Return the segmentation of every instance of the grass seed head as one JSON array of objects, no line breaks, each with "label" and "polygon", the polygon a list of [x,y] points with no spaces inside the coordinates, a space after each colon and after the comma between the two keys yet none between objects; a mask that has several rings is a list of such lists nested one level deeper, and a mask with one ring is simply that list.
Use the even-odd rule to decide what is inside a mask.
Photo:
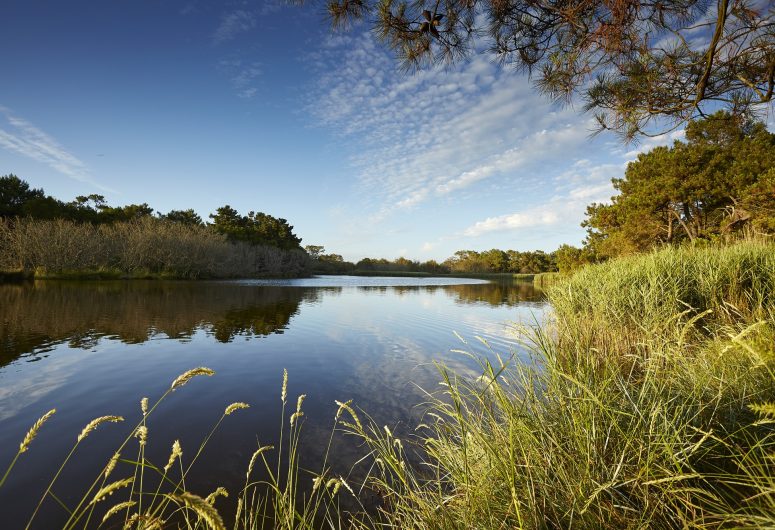
[{"label": "grass seed head", "polygon": [[167,464],[164,468],[164,472],[167,473],[173,464],[176,459],[182,457],[182,449],[179,440],[175,440],[172,446],[172,450]]},{"label": "grass seed head", "polygon": [[96,418],[87,424],[81,432],[77,438],[77,442],[80,442],[86,437],[102,423],[111,422],[115,423],[120,422],[124,420],[124,418],[120,416],[109,415]]},{"label": "grass seed head", "polygon": [[247,403],[239,402],[235,402],[228,406],[225,410],[225,415],[229,415],[236,411],[237,410],[242,409],[249,408],[249,405]]},{"label": "grass seed head", "polygon": [[117,451],[111,458],[105,468],[104,476],[106,480],[115,468],[120,455]]},{"label": "grass seed head", "polygon": [[262,447],[255,451],[251,458],[246,475],[246,480],[248,480],[255,464],[257,458],[263,453],[269,450],[274,449],[274,446],[268,445]]},{"label": "grass seed head", "polygon": [[110,495],[114,492],[119,489],[127,486],[133,483],[134,478],[130,477],[128,478],[119,480],[105,486],[98,491],[93,498],[90,504],[94,504],[101,501],[106,497]]},{"label": "grass seed head", "polygon": [[126,501],[115,505],[108,510],[104,516],[102,520],[103,523],[112,516],[121,511],[130,508],[137,503],[134,501]]},{"label": "grass seed head", "polygon": [[176,378],[171,385],[171,390],[175,390],[183,386],[194,377],[199,376],[211,376],[215,374],[214,370],[204,367],[199,367],[187,371]]},{"label": "grass seed head", "polygon": [[146,426],[143,425],[138,427],[134,435],[139,441],[140,446],[145,446],[147,442],[148,430]]},{"label": "grass seed head", "polygon": [[211,505],[213,505],[215,501],[219,496],[228,497],[228,491],[223,487],[219,486],[216,490],[207,496],[205,500]]},{"label": "grass seed head", "polygon": [[25,436],[19,447],[19,453],[23,453],[27,451],[31,443],[37,435],[38,431],[42,426],[56,411],[56,409],[52,409],[45,414],[35,422]]},{"label": "grass seed head", "polygon": [[181,505],[183,505],[195,512],[199,517],[207,526],[211,530],[226,530],[223,520],[217,510],[206,500],[196,495],[186,492],[178,494],[167,494],[165,496]]}]

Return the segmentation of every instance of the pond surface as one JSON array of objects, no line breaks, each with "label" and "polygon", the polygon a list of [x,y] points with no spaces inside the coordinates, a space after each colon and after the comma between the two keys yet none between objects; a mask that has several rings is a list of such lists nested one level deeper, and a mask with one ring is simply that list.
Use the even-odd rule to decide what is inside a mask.
[{"label": "pond surface", "polygon": [[[289,370],[288,407],[294,410],[297,394],[306,393],[301,464],[317,470],[332,427],[336,400],[350,400],[377,420],[401,432],[417,422],[424,396],[420,388],[437,391],[440,377],[433,363],[438,361],[461,373],[475,376],[476,362],[453,349],[463,349],[479,356],[524,356],[509,329],[515,323],[535,323],[547,308],[541,293],[526,283],[490,283],[473,279],[356,277],[339,276],[280,281],[179,282],[38,282],[22,285],[0,285],[0,475],[4,472],[32,423],[52,407],[58,410],[20,459],[0,493],[1,528],[23,528],[45,488],[85,424],[95,417],[112,414],[125,416],[124,424],[104,424],[82,442],[53,490],[65,504],[74,504],[140,417],[139,399],[148,395],[153,403],[179,374],[198,365],[214,369],[216,376],[196,378],[169,396],[150,418],[147,457],[163,466],[173,441],[179,438],[187,461],[228,404],[242,400],[251,406],[228,416],[207,446],[186,486],[204,496],[221,484],[236,496],[252,453],[258,445],[277,444],[281,414],[280,392],[283,369]],[[362,452],[351,439],[334,443],[334,466],[346,474],[349,463]],[[66,518],[64,510],[48,500],[32,528],[58,528]],[[490,344],[490,350],[476,336]]]}]

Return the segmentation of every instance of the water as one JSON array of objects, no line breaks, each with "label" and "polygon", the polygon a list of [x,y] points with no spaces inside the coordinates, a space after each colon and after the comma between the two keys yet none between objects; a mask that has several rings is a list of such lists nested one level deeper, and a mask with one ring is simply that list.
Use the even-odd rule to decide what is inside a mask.
[{"label": "water", "polygon": [[[221,484],[235,495],[242,484],[248,460],[258,445],[277,443],[281,413],[280,392],[283,368],[289,370],[288,405],[294,409],[297,394],[306,393],[302,460],[314,469],[328,440],[336,407],[334,400],[351,400],[379,421],[403,433],[419,420],[424,388],[435,392],[440,378],[432,362],[442,362],[462,374],[475,375],[476,363],[453,349],[464,349],[481,356],[524,356],[509,329],[514,322],[530,323],[540,320],[546,305],[530,284],[487,283],[480,280],[439,278],[372,278],[343,276],[277,281],[182,282],[39,282],[23,285],[0,285],[0,474],[4,472],[30,425],[51,407],[58,410],[18,462],[0,493],[1,528],[23,528],[44,489],[85,424],[95,417],[114,413],[128,419],[124,424],[105,424],[83,441],[53,490],[65,504],[74,504],[140,417],[139,399],[159,397],[180,373],[200,365],[217,371],[213,378],[199,377],[171,395],[150,418],[147,457],[164,466],[173,440],[180,439],[186,460],[191,458],[200,442],[229,403],[243,400],[252,406],[228,416],[208,445],[186,486],[204,496]],[[350,440],[336,438],[334,445],[334,467],[343,473],[362,450]],[[32,528],[55,528],[63,522],[64,510],[48,500]],[[132,443],[126,457],[136,456],[136,444]],[[131,474],[120,466],[115,477]],[[476,335],[491,345],[489,351]]]}]

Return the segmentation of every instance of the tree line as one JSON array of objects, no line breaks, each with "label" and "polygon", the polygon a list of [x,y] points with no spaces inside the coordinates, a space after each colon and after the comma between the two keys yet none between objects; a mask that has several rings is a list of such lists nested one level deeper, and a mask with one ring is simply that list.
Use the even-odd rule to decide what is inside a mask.
[{"label": "tree line", "polygon": [[557,271],[557,251],[548,253],[540,250],[532,251],[522,251],[493,249],[485,251],[463,250],[458,251],[452,256],[440,263],[435,260],[421,261],[401,257],[391,260],[384,258],[364,258],[355,263],[344,260],[341,255],[332,253],[326,254],[323,246],[309,245],[304,248],[313,261],[313,270],[318,273],[333,274],[380,272],[444,274],[464,273],[468,274],[485,273],[496,273],[533,274]]},{"label": "tree line", "polygon": [[212,278],[280,276],[295,277],[309,274],[310,259],[300,246],[301,239],[293,233],[293,227],[284,219],[258,212],[241,215],[227,204],[210,215],[211,223],[205,223],[193,209],[171,211],[166,214],[156,213],[145,203],[115,207],[109,206],[102,195],[80,196],[68,203],[46,195],[42,189],[34,189],[25,181],[14,175],[0,176],[0,270],[25,271],[39,277],[65,277],[86,274],[101,277],[145,277]]},{"label": "tree line", "polygon": [[0,176],[0,219],[27,218],[42,220],[62,219],[78,223],[90,223],[96,225],[133,221],[144,218],[151,218],[191,226],[205,226],[217,233],[225,235],[229,241],[239,241],[259,245],[271,246],[286,250],[300,249],[301,239],[293,233],[293,228],[286,219],[274,217],[265,213],[251,211],[246,215],[241,215],[229,205],[222,206],[209,216],[211,222],[206,224],[193,209],[173,210],[165,214],[159,212],[154,215],[154,209],[146,203],[121,206],[109,206],[103,195],[95,194],[77,196],[73,201],[65,202],[45,194],[43,189],[31,188],[29,184],[14,174]]},{"label": "tree line", "polygon": [[[5,235],[5,267],[9,267],[9,240],[17,241],[17,257],[27,256],[24,267],[61,262],[68,249],[60,248],[57,260],[49,249],[62,247],[55,242],[45,243],[44,233],[65,233],[69,228],[77,240],[75,226],[105,227],[123,225],[112,232],[133,233],[136,241],[143,239],[139,234],[165,233],[171,250],[173,236],[189,242],[189,258],[200,264],[189,268],[171,258],[132,258],[90,259],[94,262],[119,264],[120,268],[144,267],[155,270],[164,269],[162,262],[188,276],[211,275],[296,275],[308,272],[339,274],[354,272],[397,272],[439,274],[464,273],[514,273],[569,272],[581,266],[666,245],[697,244],[751,237],[771,237],[775,232],[775,136],[761,123],[721,111],[687,125],[685,139],[642,153],[627,166],[623,177],[612,179],[616,194],[609,203],[589,204],[583,224],[588,234],[581,247],[562,245],[554,252],[491,249],[486,251],[460,250],[442,262],[367,257],[354,264],[316,244],[303,247],[287,220],[251,210],[244,216],[228,205],[218,208],[206,224],[193,209],[156,213],[145,203],[117,207],[109,206],[102,195],[79,196],[67,203],[49,196],[14,175],[0,176],[0,217]],[[10,229],[21,219],[62,222],[56,225],[37,226],[23,225],[28,235],[36,233],[39,253],[33,257],[19,232],[13,238]],[[199,237],[201,245],[214,245],[210,255],[218,256],[221,264],[201,259],[192,242]],[[104,249],[112,248],[108,228],[103,228]],[[278,252],[255,251],[254,247],[273,249]]]}]

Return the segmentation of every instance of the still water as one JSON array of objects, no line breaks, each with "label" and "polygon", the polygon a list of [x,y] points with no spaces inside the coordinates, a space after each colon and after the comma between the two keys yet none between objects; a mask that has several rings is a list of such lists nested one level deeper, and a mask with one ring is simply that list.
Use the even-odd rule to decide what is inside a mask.
[{"label": "still water", "polygon": [[[526,283],[501,284],[469,279],[429,278],[373,278],[341,276],[279,281],[182,282],[38,282],[21,285],[0,285],[0,473],[4,472],[30,425],[51,407],[58,410],[18,462],[0,494],[0,529],[23,528],[49,481],[85,424],[95,417],[112,414],[125,416],[125,424],[105,424],[83,441],[53,490],[65,504],[75,503],[140,416],[139,400],[146,395],[154,402],[180,373],[201,365],[217,371],[213,378],[199,377],[171,395],[150,418],[147,456],[164,466],[173,440],[180,439],[186,460],[229,404],[240,400],[251,406],[228,417],[208,444],[187,485],[190,490],[205,496],[220,485],[235,493],[243,483],[248,460],[258,445],[277,443],[281,413],[280,391],[283,369],[289,372],[288,399],[291,410],[298,394],[306,394],[301,465],[315,469],[331,431],[336,400],[348,400],[394,430],[407,431],[419,420],[423,390],[437,391],[439,378],[434,362],[441,362],[458,372],[475,376],[476,363],[454,350],[463,349],[479,356],[524,356],[509,328],[515,323],[536,323],[547,308],[541,293]],[[336,439],[334,446],[334,467],[345,473],[363,450],[351,441]],[[32,528],[56,528],[67,518],[63,510],[48,500]]]}]

